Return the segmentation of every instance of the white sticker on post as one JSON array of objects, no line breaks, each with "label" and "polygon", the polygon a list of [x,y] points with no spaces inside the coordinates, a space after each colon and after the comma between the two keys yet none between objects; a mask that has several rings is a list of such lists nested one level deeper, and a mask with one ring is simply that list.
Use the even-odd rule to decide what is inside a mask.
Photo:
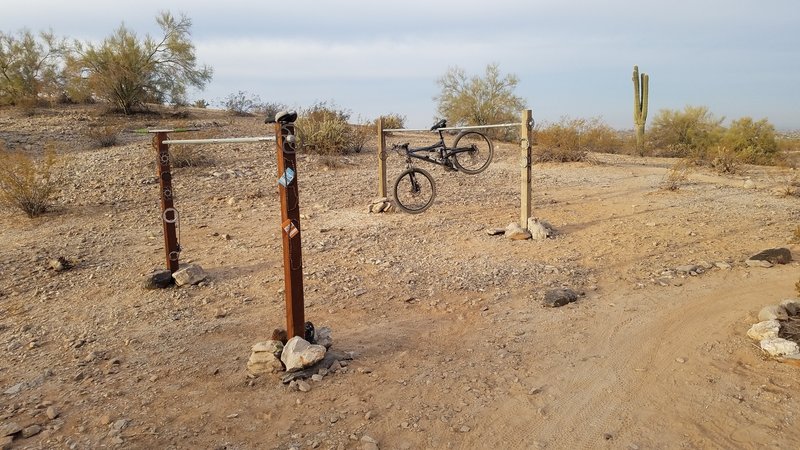
[{"label": "white sticker on post", "polygon": [[294,170],[290,167],[285,169],[284,173],[277,182],[285,188],[294,181],[295,174]]}]

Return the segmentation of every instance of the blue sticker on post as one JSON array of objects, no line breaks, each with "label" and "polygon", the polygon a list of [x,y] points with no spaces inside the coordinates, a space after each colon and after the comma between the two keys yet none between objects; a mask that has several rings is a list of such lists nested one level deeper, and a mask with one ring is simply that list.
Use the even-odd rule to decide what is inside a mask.
[{"label": "blue sticker on post", "polygon": [[286,168],[283,174],[277,182],[285,188],[294,181],[295,174],[294,170],[290,167]]}]

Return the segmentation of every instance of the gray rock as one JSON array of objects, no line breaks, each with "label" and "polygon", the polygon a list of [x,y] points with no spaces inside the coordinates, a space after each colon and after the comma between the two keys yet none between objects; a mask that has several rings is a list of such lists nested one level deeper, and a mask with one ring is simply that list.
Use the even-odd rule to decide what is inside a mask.
[{"label": "gray rock", "polygon": [[0,437],[11,436],[21,432],[24,429],[20,425],[14,422],[7,422],[0,426]]},{"label": "gray rock", "polygon": [[773,264],[768,261],[762,260],[757,260],[749,259],[745,261],[745,263],[748,267],[754,267],[769,268],[773,266]]},{"label": "gray rock", "polygon": [[781,338],[775,338],[773,339],[766,339],[761,341],[760,345],[762,349],[772,356],[781,357],[781,356],[794,357],[800,356],[800,347],[797,343]]},{"label": "gray rock", "polygon": [[304,392],[309,392],[311,389],[311,385],[307,382],[303,380],[297,380],[296,382],[297,388],[299,391]]},{"label": "gray rock", "polygon": [[324,346],[316,344],[311,344],[297,335],[287,342],[281,354],[281,360],[286,367],[286,371],[297,371],[311,366],[322,360],[325,356],[326,350]]},{"label": "gray rock", "polygon": [[173,280],[172,273],[168,270],[159,270],[155,271],[147,277],[143,283],[143,288],[149,290],[160,289],[164,289],[168,287],[174,283],[174,278]]},{"label": "gray rock", "polygon": [[767,261],[773,264],[787,264],[792,261],[792,256],[790,250],[787,248],[774,248],[761,251],[757,254],[750,257],[749,260]]},{"label": "gray rock", "polygon": [[800,315],[800,299],[796,298],[791,299],[787,299],[783,300],[780,304],[787,312],[789,316],[795,316]]},{"label": "gray rock", "polygon": [[41,433],[42,429],[42,427],[41,426],[37,424],[33,424],[23,429],[21,433],[22,438],[26,439]]},{"label": "gray rock", "polygon": [[727,270],[732,268],[731,264],[728,263],[723,261],[717,261],[719,262],[714,262],[714,266],[720,269],[725,269]]},{"label": "gray rock", "polygon": [[755,189],[756,187],[755,183],[750,179],[749,178],[743,183],[743,187],[746,189]]},{"label": "gray rock", "polygon": [[46,410],[46,415],[48,419],[53,420],[60,416],[60,411],[53,406],[49,406]]},{"label": "gray rock", "polygon": [[9,395],[14,395],[18,394],[23,390],[25,386],[25,382],[21,382],[12,386],[6,390],[5,389],[4,394]]},{"label": "gray rock", "polygon": [[332,331],[330,327],[321,327],[316,329],[315,336],[315,343],[324,346],[327,350],[333,345]]},{"label": "gray rock", "polygon": [[200,265],[190,264],[180,269],[171,275],[175,281],[176,285],[180,286],[197,284],[206,279],[207,275]]},{"label": "gray rock", "polygon": [[555,290],[550,290],[545,293],[544,302],[544,306],[551,307],[560,307],[576,301],[579,295],[574,291],[570,289],[553,289]]},{"label": "gray rock", "polygon": [[486,231],[489,236],[494,236],[501,235],[505,234],[506,230],[502,228],[490,228],[486,230]]},{"label": "gray rock", "polygon": [[778,337],[780,327],[780,323],[776,320],[767,320],[755,324],[747,331],[747,336],[759,342],[766,339],[773,339]]},{"label": "gray rock", "polygon": [[698,268],[698,266],[689,264],[690,265],[685,265],[677,267],[675,269],[677,273],[681,273],[688,274],[693,272],[697,272]]},{"label": "gray rock", "polygon": [[783,306],[777,305],[770,305],[762,308],[758,315],[758,319],[763,322],[763,321],[776,320],[788,320],[788,314],[786,310]]}]

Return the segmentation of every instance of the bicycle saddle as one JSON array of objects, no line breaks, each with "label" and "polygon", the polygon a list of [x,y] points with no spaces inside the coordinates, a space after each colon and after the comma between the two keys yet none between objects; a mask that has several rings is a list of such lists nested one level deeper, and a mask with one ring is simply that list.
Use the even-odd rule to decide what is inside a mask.
[{"label": "bicycle saddle", "polygon": [[446,127],[446,119],[441,119],[432,126],[430,130],[433,131],[437,130],[437,129]]}]

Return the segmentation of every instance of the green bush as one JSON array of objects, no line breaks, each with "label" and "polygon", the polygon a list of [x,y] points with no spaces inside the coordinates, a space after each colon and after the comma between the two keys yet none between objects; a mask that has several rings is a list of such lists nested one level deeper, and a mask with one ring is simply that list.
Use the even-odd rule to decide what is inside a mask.
[{"label": "green bush", "polygon": [[686,106],[683,111],[665,109],[660,111],[654,119],[649,134],[649,146],[656,156],[705,158],[707,150],[720,141],[724,130],[721,124],[724,119],[717,119],[709,112],[708,108],[702,106],[698,107]]},{"label": "green bush", "polygon": [[53,167],[56,161],[55,150],[49,145],[40,161],[22,153],[6,151],[0,146],[0,204],[9,207],[20,209],[32,218],[45,213],[51,205],[51,201],[56,189],[58,182],[53,173]]},{"label": "green bush", "polygon": [[749,117],[743,117],[731,123],[721,140],[721,144],[728,148],[740,157],[743,162],[754,164],[772,164],[779,153],[778,143],[774,126],[765,119],[754,121]]},{"label": "green bush", "polygon": [[62,74],[62,64],[67,51],[67,46],[63,39],[58,39],[51,33],[41,33],[37,36],[24,29],[15,36],[0,32],[0,105],[16,105],[30,108],[35,106],[44,97],[56,100],[63,91]]}]

